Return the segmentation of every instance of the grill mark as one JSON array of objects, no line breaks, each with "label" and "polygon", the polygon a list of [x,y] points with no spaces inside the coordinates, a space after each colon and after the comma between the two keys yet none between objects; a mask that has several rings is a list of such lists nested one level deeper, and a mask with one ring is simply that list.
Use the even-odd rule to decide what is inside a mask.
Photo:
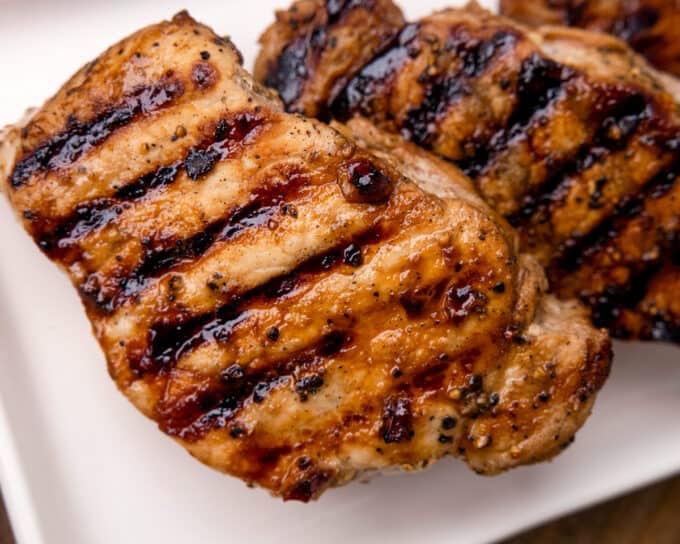
[{"label": "grill mark", "polygon": [[276,61],[270,68],[264,80],[265,86],[276,90],[284,103],[287,111],[294,111],[293,104],[301,97],[306,83],[311,74],[313,69],[326,45],[329,30],[340,22],[346,13],[353,9],[360,8],[372,9],[374,5],[374,0],[327,0],[326,5],[327,20],[325,24],[318,25],[308,33],[299,36],[284,47]]},{"label": "grill mark", "polygon": [[[273,362],[268,366],[250,371],[236,364],[232,365],[210,380],[210,384],[201,391],[191,393],[180,402],[175,402],[168,406],[161,405],[159,412],[161,429],[168,434],[190,441],[196,441],[210,431],[227,427],[237,414],[250,404],[263,402],[274,389],[287,385],[292,385],[303,402],[323,387],[324,366],[329,358],[340,355],[352,347],[351,337],[343,331],[334,330],[324,335],[313,345],[285,359]],[[231,327],[229,334],[237,327],[237,323]],[[221,336],[215,340],[224,341]]]},{"label": "grill mark", "polygon": [[630,43],[634,48],[639,49],[639,41],[643,34],[657,24],[660,18],[660,13],[654,8],[650,6],[642,6],[631,13],[625,15],[615,20],[611,27],[610,32],[622,40]]},{"label": "grill mark", "polygon": [[495,155],[506,149],[513,139],[523,134],[531,121],[548,108],[562,95],[566,84],[576,76],[576,72],[570,68],[543,57],[536,53],[523,60],[518,75],[516,94],[516,106],[509,118],[505,127],[496,132],[487,142],[471,142],[471,147],[474,151],[469,157],[459,162],[459,167],[468,175],[474,178],[485,171]]},{"label": "grill mark", "polygon": [[136,360],[130,360],[131,370],[140,375],[150,372],[160,372],[172,367],[183,356],[212,339],[220,342],[228,340],[236,326],[249,316],[247,306],[258,301],[273,301],[288,295],[298,286],[342,264],[344,249],[351,244],[359,247],[378,243],[388,235],[378,227],[373,227],[346,242],[342,242],[326,252],[309,258],[287,274],[273,278],[265,283],[242,294],[231,294],[227,303],[215,311],[185,318],[181,313],[172,322],[162,321],[151,327],[146,352]]},{"label": "grill mark", "polygon": [[588,234],[580,237],[572,237],[565,243],[551,268],[561,274],[573,272],[583,265],[585,261],[598,253],[625,228],[628,223],[638,217],[643,210],[646,202],[663,197],[673,186],[680,175],[680,160],[676,159],[675,163],[669,168],[656,175],[644,186],[640,192],[621,201],[609,216]]},{"label": "grill mark", "polygon": [[[78,206],[71,215],[66,218],[52,230],[48,232],[35,231],[34,236],[40,248],[48,254],[52,259],[69,260],[67,257],[78,240],[95,231],[99,230],[113,221],[133,202],[138,200],[145,196],[149,190],[169,185],[175,181],[179,171],[180,163],[176,163],[161,167],[154,171],[139,178],[132,183],[116,191],[113,198],[99,198]],[[43,230],[52,222],[46,221],[43,225]]]},{"label": "grill mark", "polygon": [[582,300],[592,308],[592,318],[595,326],[609,329],[616,338],[629,338],[631,333],[622,327],[619,321],[623,310],[634,310],[643,299],[648,291],[649,285],[653,278],[660,270],[662,265],[661,260],[652,263],[636,274],[624,285],[610,285],[603,292],[581,296]]},{"label": "grill mark", "polygon": [[453,102],[466,95],[472,94],[471,81],[481,76],[491,64],[494,58],[516,44],[518,36],[509,30],[499,30],[489,39],[480,40],[470,37],[465,31],[458,28],[447,40],[444,46],[444,52],[453,52],[461,64],[453,74],[446,74],[425,80],[424,98],[422,103],[410,110],[403,124],[402,133],[406,138],[424,146],[430,145],[437,132],[437,124],[446,113]]},{"label": "grill mark", "polygon": [[168,105],[184,93],[184,87],[181,81],[174,77],[173,72],[168,72],[163,79],[151,85],[139,88],[123,99],[121,103],[105,111],[90,121],[82,122],[70,117],[67,129],[46,141],[20,160],[15,166],[11,176],[11,184],[14,189],[21,187],[34,175],[40,172],[50,171],[69,166],[82,156],[104,142],[115,131],[131,122],[140,115],[146,115]]},{"label": "grill mark", "polygon": [[85,293],[89,300],[93,301],[98,308],[109,314],[130,300],[136,299],[156,280],[177,267],[201,258],[212,247],[217,243],[234,240],[248,230],[273,226],[274,216],[286,214],[286,202],[296,198],[302,188],[308,184],[309,178],[302,173],[295,171],[288,174],[285,184],[264,185],[252,191],[246,204],[235,208],[225,216],[207,225],[205,229],[186,239],[165,239],[153,247],[150,243],[139,264],[133,271],[124,276],[118,275],[104,283],[113,282],[114,286],[108,289],[99,284],[97,273],[83,283],[88,287]]},{"label": "grill mark", "polygon": [[[190,178],[195,180],[207,174],[218,162],[233,156],[245,144],[249,144],[258,134],[265,120],[260,116],[247,112],[237,114],[229,118],[223,118],[217,124],[213,136],[214,140],[210,145],[203,144],[192,148],[185,159],[159,168],[116,190],[112,198],[99,198],[81,205],[70,215],[53,226],[54,221],[45,221],[41,230],[34,230],[34,237],[42,249],[53,259],[65,260],[72,251],[77,242],[85,236],[104,227],[117,218],[130,203],[138,201],[145,197],[150,191],[170,185],[175,182],[183,166]],[[212,159],[207,168],[205,164],[197,165],[195,157],[199,153],[208,154]]]},{"label": "grill mark", "polygon": [[573,177],[579,175],[612,153],[624,149],[641,123],[648,120],[651,116],[650,107],[646,97],[626,89],[610,88],[604,89],[599,104],[593,109],[600,112],[600,119],[593,121],[599,123],[591,142],[583,144],[573,158],[552,165],[554,171],[546,180],[523,198],[520,209],[508,217],[509,222],[516,227],[524,224],[538,213],[549,213],[551,206],[563,199],[567,193]]},{"label": "grill mark", "polygon": [[359,111],[367,115],[372,114],[370,103],[372,98],[382,93],[384,89],[388,88],[393,79],[408,60],[418,55],[419,51],[414,42],[418,36],[419,25],[414,22],[403,27],[400,31],[386,46],[383,52],[379,54],[353,77],[345,87],[331,103],[330,109],[336,119],[345,121],[355,112]]}]

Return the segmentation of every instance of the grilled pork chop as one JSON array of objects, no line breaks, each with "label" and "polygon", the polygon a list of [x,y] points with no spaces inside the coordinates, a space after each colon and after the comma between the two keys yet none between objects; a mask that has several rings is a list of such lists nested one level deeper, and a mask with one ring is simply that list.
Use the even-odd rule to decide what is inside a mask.
[{"label": "grilled pork chop", "polygon": [[181,12],[171,20],[134,33],[83,68],[23,126],[9,130],[2,147],[6,191],[25,227],[43,251],[68,272],[83,301],[117,386],[139,409],[201,461],[288,499],[307,501],[365,471],[396,465],[414,470],[448,454],[462,456],[475,471],[488,474],[551,457],[567,445],[588,414],[608,372],[611,355],[608,337],[591,326],[581,305],[546,296],[544,274],[532,257],[518,254],[515,233],[477,197],[469,180],[454,168],[356,121],[341,133],[321,123],[284,112],[279,100],[251,79],[232,44]]},{"label": "grilled pork chop", "polygon": [[680,27],[680,2],[676,0],[500,0],[501,13],[529,25],[563,25],[610,33],[627,42],[657,67],[680,76],[680,44],[677,39],[677,32]]},{"label": "grilled pork chop", "polygon": [[[485,199],[519,229],[523,250],[533,253],[547,269],[552,286],[562,298],[579,297],[591,306],[596,324],[608,327],[617,337],[680,340],[680,311],[677,291],[680,257],[680,185],[677,181],[680,122],[677,103],[654,70],[618,40],[605,35],[555,27],[530,30],[472,4],[463,9],[447,9],[414,23],[393,28],[393,42],[369,63],[349,43],[321,42],[301,56],[294,71],[300,94],[286,104],[289,110],[317,109],[343,120],[358,114],[456,163],[473,178]],[[342,3],[346,16],[323,17],[331,2],[304,0],[278,19],[263,35],[264,48],[256,64],[256,77],[267,84],[277,80],[277,72],[289,68],[287,49],[308,35],[360,36],[366,29],[353,25],[351,32],[340,28],[353,10],[379,9],[371,0]],[[344,90],[323,95],[305,90],[321,88],[324,73],[314,70],[309,60],[324,55],[324,47],[347,51],[353,71]],[[312,26],[297,22],[313,5],[316,14]]]}]

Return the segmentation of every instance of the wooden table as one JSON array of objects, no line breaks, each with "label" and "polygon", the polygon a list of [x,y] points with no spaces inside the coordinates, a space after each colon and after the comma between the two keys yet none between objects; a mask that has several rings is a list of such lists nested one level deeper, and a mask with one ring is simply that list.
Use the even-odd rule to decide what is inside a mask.
[{"label": "wooden table", "polygon": [[[562,543],[591,544],[680,544],[680,476],[637,492],[551,523],[507,541],[505,544],[558,544]],[[0,500],[0,544],[15,544],[1,501]]]}]

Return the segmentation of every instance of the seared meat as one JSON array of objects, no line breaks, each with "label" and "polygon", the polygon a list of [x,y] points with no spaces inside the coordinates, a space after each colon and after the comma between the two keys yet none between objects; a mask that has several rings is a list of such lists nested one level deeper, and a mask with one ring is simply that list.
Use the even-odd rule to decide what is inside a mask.
[{"label": "seared meat", "polygon": [[[605,35],[555,27],[530,30],[471,4],[467,8],[445,10],[403,27],[390,45],[358,72],[338,95],[327,94],[327,108],[340,120],[359,114],[458,164],[473,178],[485,199],[519,229],[524,251],[532,252],[547,269],[552,287],[564,298],[577,296],[591,305],[597,325],[609,327],[619,337],[680,340],[680,315],[672,309],[675,290],[662,278],[675,274],[679,252],[678,148],[680,144],[680,122],[677,103],[656,72],[618,40]],[[277,69],[276,58],[259,59],[257,63]],[[296,72],[314,80],[323,75],[300,69]],[[306,97],[298,97],[295,108],[306,103]],[[317,0],[317,10],[325,10],[325,2]],[[268,46],[261,56],[273,54]],[[318,103],[318,93],[309,98]],[[319,81],[305,85],[322,86]]]},{"label": "seared meat", "polygon": [[657,67],[680,76],[680,43],[677,38],[677,32],[680,27],[680,2],[676,0],[500,0],[501,13],[529,25],[563,25],[610,33],[627,42]]},{"label": "seared meat", "polygon": [[290,111],[300,112],[310,116],[322,116],[326,114],[327,97],[336,95],[345,85],[348,79],[392,40],[405,21],[399,8],[390,0],[327,0],[325,9],[318,9],[318,2],[314,0],[302,0],[297,2],[293,10],[281,10],[276,13],[277,22],[260,39],[264,51],[254,68],[255,78],[261,80],[270,88],[276,88]]},{"label": "seared meat", "polygon": [[[318,122],[284,112],[281,103],[246,74],[232,45],[182,12],[172,20],[139,31],[88,64],[22,126],[8,130],[2,149],[7,194],[25,227],[43,251],[68,272],[83,301],[118,387],[139,409],[201,461],[288,499],[309,500],[365,471],[393,466],[416,469],[447,454],[462,456],[476,471],[488,474],[551,457],[567,445],[586,418],[608,372],[611,354],[608,335],[591,327],[582,306],[545,296],[545,279],[534,259],[517,253],[516,235],[476,195],[469,180],[454,168],[356,122],[342,133]],[[350,129],[363,138],[358,144],[349,135]]]}]

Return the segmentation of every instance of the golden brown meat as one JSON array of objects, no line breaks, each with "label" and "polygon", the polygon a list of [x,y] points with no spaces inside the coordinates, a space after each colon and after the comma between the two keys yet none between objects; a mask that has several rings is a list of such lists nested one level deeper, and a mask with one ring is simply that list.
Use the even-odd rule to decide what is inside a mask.
[{"label": "golden brown meat", "polygon": [[[677,102],[664,86],[675,84],[664,79],[620,41],[602,34],[553,27],[531,30],[472,5],[462,9],[447,9],[401,28],[392,44],[360,70],[338,96],[327,95],[329,110],[340,120],[359,114],[460,165],[475,181],[484,198],[519,229],[524,251],[532,252],[547,269],[554,289],[565,298],[577,296],[591,304],[598,325],[609,327],[617,336],[680,341],[680,314],[645,297],[649,286],[660,281],[656,275],[664,267],[674,268],[680,259],[678,185],[680,122]],[[258,62],[276,66],[276,60],[260,58]],[[310,72],[307,76],[315,80],[324,75]],[[323,1],[317,1],[318,10],[325,10]]]},{"label": "golden brown meat", "polygon": [[[8,131],[2,148],[3,186],[25,227],[45,253],[67,270],[83,301],[118,387],[139,409],[201,461],[288,499],[309,500],[363,472],[395,465],[417,469],[447,454],[462,456],[476,471],[491,474],[519,464],[547,459],[567,445],[586,418],[608,372],[611,354],[607,335],[591,327],[582,306],[545,296],[545,278],[533,258],[517,254],[516,235],[475,195],[470,181],[454,168],[356,121],[343,134],[321,123],[284,112],[279,100],[251,80],[232,45],[182,12],[171,21],[146,28],[114,46],[80,71],[23,126]],[[356,144],[348,135],[351,129],[362,139]]]},{"label": "golden brown meat", "polygon": [[680,76],[680,43],[677,38],[677,33],[680,26],[680,1],[676,0],[500,0],[501,13],[531,26],[548,25],[563,25],[610,33],[627,42],[657,67]]}]

